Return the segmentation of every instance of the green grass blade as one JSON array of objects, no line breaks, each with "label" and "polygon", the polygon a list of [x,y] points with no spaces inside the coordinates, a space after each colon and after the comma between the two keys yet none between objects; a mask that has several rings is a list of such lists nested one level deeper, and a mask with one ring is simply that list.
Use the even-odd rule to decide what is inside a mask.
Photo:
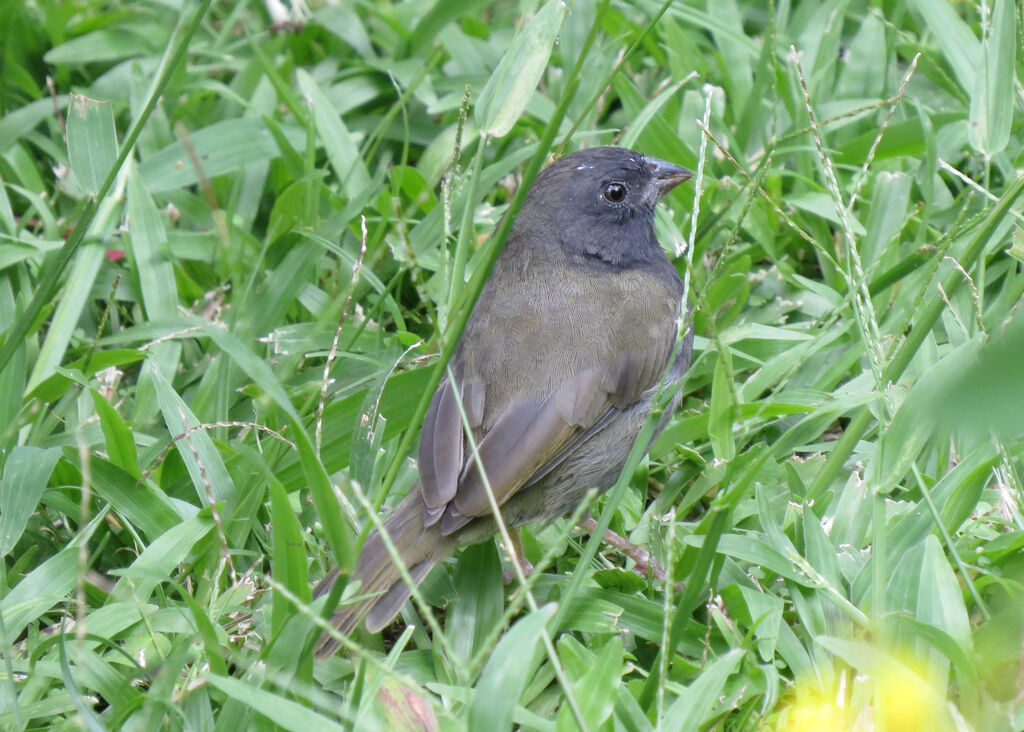
[{"label": "green grass blade", "polygon": [[38,447],[23,445],[14,448],[7,457],[0,480],[0,557],[6,557],[19,541],[30,517],[34,512],[56,464],[61,456],[61,450],[57,448],[42,449]]},{"label": "green grass blade", "polygon": [[543,629],[555,612],[554,605],[546,605],[518,621],[500,641],[488,660],[475,687],[474,695],[468,711],[468,723],[470,729],[504,730],[511,729],[513,710],[535,666],[534,662],[543,652],[540,642]]},{"label": "green grass blade", "polygon": [[530,20],[517,36],[484,87],[475,106],[475,115],[477,123],[484,135],[499,138],[507,135],[526,107],[542,76],[566,13],[566,5],[560,0],[549,0]]},{"label": "green grass blade", "polygon": [[78,182],[88,195],[95,197],[100,192],[103,182],[117,158],[117,144],[113,112],[110,101],[98,101],[72,93],[67,125],[68,155],[72,170]]},{"label": "green grass blade", "polygon": [[986,156],[992,156],[1004,150],[1008,144],[1013,116],[1017,49],[1019,41],[1017,30],[1017,4],[1011,0],[994,0],[990,11],[991,15],[982,44],[983,63],[975,85],[968,88],[971,98],[969,125],[972,145]]}]

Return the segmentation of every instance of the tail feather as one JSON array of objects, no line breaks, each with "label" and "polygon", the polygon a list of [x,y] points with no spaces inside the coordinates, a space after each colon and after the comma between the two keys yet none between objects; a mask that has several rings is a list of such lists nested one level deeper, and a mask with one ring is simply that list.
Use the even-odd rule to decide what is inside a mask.
[{"label": "tail feather", "polygon": [[[372,633],[378,632],[391,622],[411,595],[411,588],[402,578],[379,532],[375,531],[366,539],[350,582],[359,581],[358,594],[367,598],[339,607],[332,616],[331,623],[345,635],[350,634],[365,617],[367,630]],[[453,552],[458,542],[454,537],[442,535],[439,523],[429,527],[423,525],[423,502],[418,488],[413,488],[385,520],[384,527],[416,586],[423,580],[436,563]],[[333,654],[340,644],[325,632],[315,646],[316,656],[323,657]],[[314,588],[314,597],[319,597],[329,592],[338,576],[337,570],[333,570]]]},{"label": "tail feather", "polygon": [[[399,578],[383,595],[377,598],[364,619],[366,628],[369,633],[378,633],[390,624],[410,597],[412,593],[411,587]],[[408,570],[414,584],[418,586],[440,558],[431,558],[420,562]]]}]

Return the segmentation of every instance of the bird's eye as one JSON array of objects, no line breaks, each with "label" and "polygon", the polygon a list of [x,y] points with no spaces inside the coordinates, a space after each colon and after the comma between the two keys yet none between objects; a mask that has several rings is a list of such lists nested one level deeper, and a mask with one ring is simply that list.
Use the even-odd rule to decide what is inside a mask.
[{"label": "bird's eye", "polygon": [[607,183],[603,189],[603,197],[608,201],[612,203],[620,203],[625,200],[627,192],[626,187],[620,183]]}]

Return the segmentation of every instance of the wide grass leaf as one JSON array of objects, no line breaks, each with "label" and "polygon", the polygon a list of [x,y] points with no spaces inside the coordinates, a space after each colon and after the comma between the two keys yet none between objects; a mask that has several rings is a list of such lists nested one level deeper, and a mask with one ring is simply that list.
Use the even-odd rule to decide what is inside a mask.
[{"label": "wide grass leaf", "polygon": [[948,634],[952,638],[968,653],[972,652],[971,629],[962,589],[955,574],[943,552],[942,547],[938,539],[934,535],[927,537],[918,590],[916,614],[917,619]]},{"label": "wide grass leaf", "polygon": [[137,479],[141,479],[142,475],[138,467],[137,451],[132,430],[105,398],[97,391],[91,391],[92,402],[99,418],[104,437],[107,454],[113,463],[126,471]]},{"label": "wide grass leaf", "polygon": [[1013,115],[1016,54],[1018,42],[1017,31],[1017,3],[1012,0],[994,0],[990,13],[990,21],[982,45],[982,55],[984,62],[974,87],[969,88],[971,96],[969,133],[972,145],[986,156],[991,156],[1004,150],[1008,143]]},{"label": "wide grass leaf", "polygon": [[56,464],[62,453],[60,448],[44,448],[22,445],[14,448],[9,454],[0,479],[0,556],[6,556],[17,544],[32,514],[35,510]]},{"label": "wide grass leaf", "polygon": [[44,59],[49,64],[81,64],[97,62],[107,62],[149,53],[165,44],[166,33],[152,33],[156,28],[149,26],[144,33],[134,29],[129,33],[113,28],[104,28],[81,35],[53,48],[45,54]]},{"label": "wide grass leaf", "polygon": [[733,416],[736,410],[736,406],[731,384],[732,374],[732,362],[727,352],[722,352],[715,366],[709,411],[709,419],[708,430],[715,457],[722,460],[730,460],[736,455],[736,447],[733,431]]},{"label": "wide grass leaf", "polygon": [[317,132],[337,177],[349,198],[355,198],[369,185],[370,176],[364,162],[360,156],[356,140],[321,89],[307,72],[301,70],[296,74],[299,87],[311,104]]},{"label": "wide grass leaf", "polygon": [[192,479],[199,501],[199,505],[208,505],[212,502],[234,501],[236,494],[234,483],[223,461],[210,436],[180,396],[158,370],[148,363],[144,367],[149,373],[156,388],[157,398],[169,433],[176,437],[175,445]]},{"label": "wide grass leaf", "polygon": [[178,294],[171,254],[163,221],[139,171],[133,167],[129,175],[127,211],[130,229],[130,249],[142,299],[149,321],[172,320],[178,316]]},{"label": "wide grass leaf", "polygon": [[195,506],[181,501],[174,502],[151,481],[140,482],[139,478],[113,463],[98,457],[93,457],[90,462],[93,488],[97,495],[110,504],[114,511],[150,540],[154,540],[179,523],[183,517],[190,517],[199,511]]},{"label": "wide grass leaf", "polygon": [[[190,134],[188,144],[202,164],[202,175],[212,177],[240,169],[250,164],[279,157],[281,153],[272,135],[260,120],[246,117],[221,120]],[[148,157],[138,167],[148,192],[154,194],[194,185],[200,180],[200,173],[195,168],[184,143],[176,142]],[[304,133],[294,126],[282,126],[282,131],[294,147],[302,148]]]},{"label": "wide grass leaf", "polygon": [[99,514],[79,532],[74,542],[37,566],[0,600],[0,611],[3,615],[4,630],[8,638],[17,638],[29,623],[35,620],[65,598],[75,586],[78,567],[78,543],[89,539],[104,516]]},{"label": "wide grass leaf", "polygon": [[708,716],[713,710],[728,679],[745,655],[742,649],[733,649],[715,660],[703,669],[698,677],[675,700],[666,712],[663,722],[663,728],[683,732],[697,732],[703,727]]},{"label": "wide grass leaf", "polygon": [[503,137],[509,132],[526,108],[544,72],[566,13],[565,3],[560,0],[549,0],[517,35],[485,86],[475,106],[475,116],[477,123],[484,134],[494,137]]},{"label": "wide grass leaf", "polygon": [[138,602],[146,602],[154,588],[160,583],[171,577],[173,569],[188,557],[196,543],[209,533],[214,524],[212,520],[204,517],[196,517],[177,525],[148,546],[127,569],[114,570],[110,573],[121,577],[113,589],[111,594],[117,599],[126,601],[131,598]]},{"label": "wide grass leaf", "polygon": [[[274,579],[306,603],[311,599],[306,562],[305,545],[302,539],[302,530],[288,500],[288,496],[279,482],[272,479],[269,486],[271,500],[272,530],[272,569]],[[290,601],[279,593],[275,592],[273,597],[272,624],[275,633],[279,634],[292,610]]]},{"label": "wide grass leaf", "polygon": [[[614,708],[623,672],[623,647],[621,638],[616,635],[607,640],[600,652],[596,654],[575,640],[572,636],[565,635],[558,642],[559,656],[564,659],[566,668],[577,679],[573,685],[573,693],[588,729],[600,730]],[[558,715],[557,730],[577,730],[577,723],[568,705],[564,705]]]},{"label": "wide grass leaf", "polygon": [[92,288],[104,258],[104,247],[98,244],[85,244],[79,249],[68,277],[68,282],[47,330],[46,336],[30,375],[27,388],[31,389],[53,374],[54,370],[59,366],[70,343],[92,293]]},{"label": "wide grass leaf", "polygon": [[208,673],[204,676],[211,684],[226,694],[284,729],[294,732],[306,732],[317,730],[343,732],[346,728],[334,721],[296,702],[235,678]]},{"label": "wide grass leaf", "polygon": [[484,641],[494,626],[500,622],[504,605],[501,565],[495,543],[490,540],[469,547],[459,556],[452,582],[455,590],[455,598],[449,606],[446,627],[456,653],[467,660],[480,650]]},{"label": "wide grass leaf", "polygon": [[962,89],[969,92],[975,89],[978,70],[982,68],[982,48],[978,40],[966,22],[957,15],[956,5],[945,0],[912,0],[910,5],[920,16],[935,36],[939,48],[949,63]]},{"label": "wide grass leaf", "polygon": [[69,98],[66,94],[52,99],[46,98],[36,100],[10,111],[0,119],[0,151],[7,151],[13,143],[34,128],[44,119],[51,117],[56,109],[61,110],[67,105]]},{"label": "wide grass leaf", "polygon": [[1024,313],[1018,308],[1011,319],[1001,323],[991,336],[980,339],[975,349],[973,342],[966,343],[941,362],[912,389],[915,394],[915,408],[925,410],[924,419],[954,426],[957,433],[982,437],[994,432],[1009,438],[1024,433],[1024,422],[1020,419],[1024,411],[1024,385],[1019,367],[1024,361]]},{"label": "wide grass leaf", "polygon": [[91,196],[96,196],[116,161],[118,150],[113,112],[110,101],[95,100],[72,93],[67,123],[67,141],[70,164],[79,185]]},{"label": "wide grass leaf", "polygon": [[540,650],[541,635],[547,622],[555,612],[555,605],[549,604],[520,619],[501,640],[490,657],[476,685],[468,716],[470,729],[500,732],[511,728],[514,708],[534,668],[534,658]]}]

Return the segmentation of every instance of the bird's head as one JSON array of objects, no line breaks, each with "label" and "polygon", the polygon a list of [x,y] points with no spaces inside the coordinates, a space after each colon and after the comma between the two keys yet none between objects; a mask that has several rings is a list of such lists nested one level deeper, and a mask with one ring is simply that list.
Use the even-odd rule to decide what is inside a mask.
[{"label": "bird's head", "polygon": [[572,253],[614,264],[627,266],[637,260],[649,259],[651,246],[658,247],[653,232],[654,207],[658,200],[674,187],[693,176],[690,172],[672,163],[625,148],[601,147],[582,150],[555,161],[538,175],[520,215],[534,224],[541,223],[547,231],[558,232],[558,239]]}]

